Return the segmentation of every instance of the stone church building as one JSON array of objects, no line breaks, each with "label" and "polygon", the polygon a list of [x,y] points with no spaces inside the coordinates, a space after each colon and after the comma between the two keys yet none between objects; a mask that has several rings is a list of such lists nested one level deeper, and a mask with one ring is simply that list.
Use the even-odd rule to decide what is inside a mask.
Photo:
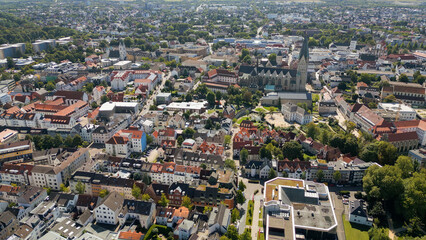
[{"label": "stone church building", "polygon": [[263,90],[266,92],[305,92],[305,86],[307,82],[307,73],[309,57],[309,52],[307,38],[306,36],[305,38],[297,61],[289,65],[293,67],[284,68],[272,66],[269,62],[266,66],[259,66],[257,63],[256,66],[246,65],[241,65],[239,69],[239,85],[254,89]]}]

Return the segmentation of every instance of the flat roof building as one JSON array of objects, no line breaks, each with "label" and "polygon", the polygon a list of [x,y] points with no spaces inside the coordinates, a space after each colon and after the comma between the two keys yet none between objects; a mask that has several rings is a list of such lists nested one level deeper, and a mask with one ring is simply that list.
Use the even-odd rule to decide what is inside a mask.
[{"label": "flat roof building", "polygon": [[195,112],[199,113],[203,113],[206,109],[208,104],[207,101],[202,101],[204,102],[173,102],[166,106],[167,111],[185,111],[183,112],[190,111],[191,113]]},{"label": "flat roof building", "polygon": [[265,231],[266,235],[265,239],[280,239],[284,240],[303,239],[336,239],[336,233],[337,221],[333,205],[330,199],[328,188],[325,184],[297,179],[285,178],[279,177],[265,182],[264,191],[264,221],[266,225]]}]

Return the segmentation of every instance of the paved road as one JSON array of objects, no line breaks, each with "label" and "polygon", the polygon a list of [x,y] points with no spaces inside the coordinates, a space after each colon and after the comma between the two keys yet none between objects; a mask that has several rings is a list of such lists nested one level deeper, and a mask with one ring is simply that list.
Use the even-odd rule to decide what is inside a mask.
[{"label": "paved road", "polygon": [[[248,200],[252,200],[254,198],[255,202],[255,204],[253,216],[252,229],[253,229],[253,225],[257,228],[255,230],[257,235],[258,227],[258,221],[260,205],[260,200],[262,197],[260,192],[261,192],[262,185],[258,184],[250,183],[248,183],[248,179],[244,178],[239,178],[243,181],[247,188],[244,192],[245,198],[246,196],[246,201],[241,208],[242,209],[244,210],[243,215],[240,220],[239,231],[241,235],[247,227],[245,223],[246,219],[247,210],[248,204]],[[258,190],[258,194],[254,197],[254,193],[257,189]],[[256,201],[257,203],[257,208],[256,205]],[[253,230],[252,231],[252,235],[253,234]]]},{"label": "paved road", "polygon": [[150,98],[145,101],[144,106],[142,110],[139,115],[141,116],[145,114],[149,111],[149,107],[153,104],[153,102],[157,95],[162,90],[164,86],[166,81],[171,77],[171,73],[169,72],[167,75],[163,76],[162,82],[160,84],[157,88],[153,90],[153,93]]},{"label": "paved road", "polygon": [[336,218],[338,223],[337,230],[337,235],[339,240],[345,240],[345,235],[343,221],[342,215],[343,215],[345,211],[345,207],[343,204],[341,199],[338,199],[336,194],[334,193],[336,192],[330,192],[331,197],[332,199],[333,205],[335,209]]},{"label": "paved road", "polygon": [[259,192],[258,194],[254,196],[254,209],[252,226],[251,235],[252,235],[252,239],[256,239],[258,238],[259,230],[259,217],[261,206],[260,201],[262,198],[262,196]]}]

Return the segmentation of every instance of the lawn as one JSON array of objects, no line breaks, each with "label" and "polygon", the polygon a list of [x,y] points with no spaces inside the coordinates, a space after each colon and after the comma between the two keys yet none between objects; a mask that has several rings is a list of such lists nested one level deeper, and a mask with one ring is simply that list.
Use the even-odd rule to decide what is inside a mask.
[{"label": "lawn", "polygon": [[158,234],[163,234],[166,238],[171,230],[172,231],[173,230],[165,226],[159,225],[155,225],[155,224],[151,226],[147,232],[143,240],[152,239],[155,237],[153,232],[152,234],[153,229],[157,228],[158,230]]},{"label": "lawn", "polygon": [[215,112],[223,112],[223,109],[210,109],[206,112],[209,114],[211,114]]},{"label": "lawn", "polygon": [[[351,223],[345,219],[345,215],[343,215],[343,219],[345,232],[345,236],[347,240],[369,240],[368,232],[367,227]],[[362,229],[364,230],[359,230]]]},{"label": "lawn", "polygon": [[251,226],[252,224],[253,218],[254,206],[254,202],[253,200],[249,200],[248,204],[246,220],[246,226]]},{"label": "lawn", "polygon": [[264,108],[271,112],[275,112],[278,111],[278,108],[273,106],[268,106],[270,107],[262,107]]},{"label": "lawn", "polygon": [[250,120],[250,117],[242,117],[238,119],[237,123],[240,124],[241,124],[242,121],[246,120]]}]

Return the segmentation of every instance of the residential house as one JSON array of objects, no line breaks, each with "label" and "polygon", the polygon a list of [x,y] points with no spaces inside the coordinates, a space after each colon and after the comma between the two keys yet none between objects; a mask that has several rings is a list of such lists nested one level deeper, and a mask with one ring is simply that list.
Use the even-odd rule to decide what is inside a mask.
[{"label": "residential house", "polygon": [[115,225],[120,222],[119,221],[119,215],[123,207],[124,201],[124,197],[118,193],[116,192],[112,192],[105,197],[104,197],[99,206],[94,209],[94,215],[97,222],[100,223],[106,224]]},{"label": "residential house", "polygon": [[174,231],[174,235],[178,237],[179,240],[185,240],[189,239],[190,236],[197,231],[198,228],[196,223],[187,219],[183,219],[185,220],[178,222],[178,226],[176,227]]},{"label": "residential house", "polygon": [[231,210],[226,207],[225,205],[221,204],[217,207],[214,207],[211,212],[209,218],[208,223],[209,231],[209,235],[218,232],[221,234],[225,234],[231,221]]},{"label": "residential house", "polygon": [[156,212],[156,207],[155,203],[135,200],[124,199],[123,205],[121,210],[119,213],[118,217],[120,225],[123,225],[127,220],[131,220],[135,219],[138,220],[142,228],[149,229],[153,222],[155,218]]},{"label": "residential house", "polygon": [[349,222],[363,225],[372,226],[373,222],[373,218],[368,215],[367,208],[364,203],[364,200],[356,200],[350,202],[349,221]]},{"label": "residential house", "polygon": [[312,115],[310,114],[304,109],[292,103],[282,104],[282,112],[284,116],[284,119],[289,122],[296,122],[302,125],[306,124],[312,121]]}]

